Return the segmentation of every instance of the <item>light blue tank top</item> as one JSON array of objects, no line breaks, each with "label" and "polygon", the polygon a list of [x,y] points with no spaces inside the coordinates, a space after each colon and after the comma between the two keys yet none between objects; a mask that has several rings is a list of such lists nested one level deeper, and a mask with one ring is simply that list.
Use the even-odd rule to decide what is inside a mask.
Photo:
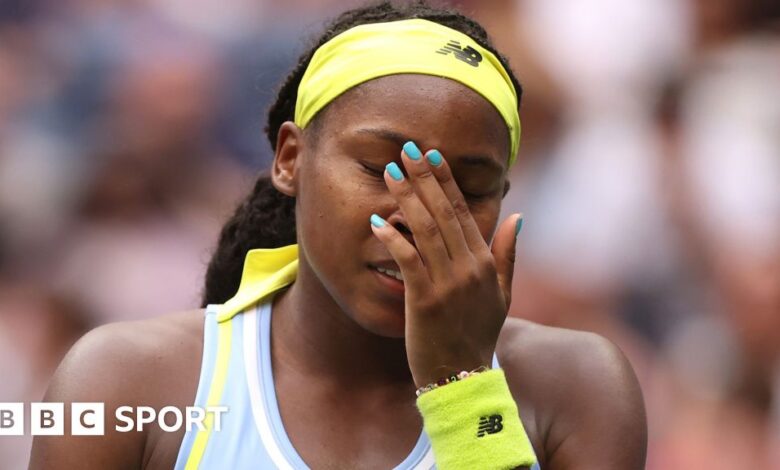
[{"label": "light blue tank top", "polygon": [[[271,310],[272,302],[270,299],[264,303],[246,310],[225,322],[217,322],[218,305],[209,306],[205,312],[204,346],[200,377],[194,407],[206,407],[208,403],[228,406],[228,411],[222,415],[221,430],[200,431],[193,429],[186,432],[180,448],[175,466],[176,470],[268,469],[305,470],[309,468],[294,448],[283,426],[277,402],[272,367],[270,344]],[[423,430],[407,457],[393,470],[429,470],[437,468],[427,434]],[[494,354],[493,367],[499,367]],[[540,470],[535,464],[532,470]]]}]

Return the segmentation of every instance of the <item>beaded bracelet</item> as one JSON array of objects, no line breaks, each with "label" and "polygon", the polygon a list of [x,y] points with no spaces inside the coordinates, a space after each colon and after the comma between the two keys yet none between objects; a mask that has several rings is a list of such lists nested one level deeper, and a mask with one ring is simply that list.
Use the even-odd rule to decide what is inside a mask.
[{"label": "beaded bracelet", "polygon": [[480,367],[471,371],[467,371],[463,370],[459,372],[440,379],[435,382],[429,384],[421,387],[416,390],[416,396],[418,397],[422,394],[450,383],[455,382],[480,373],[489,370],[489,368],[485,366],[480,366]]}]

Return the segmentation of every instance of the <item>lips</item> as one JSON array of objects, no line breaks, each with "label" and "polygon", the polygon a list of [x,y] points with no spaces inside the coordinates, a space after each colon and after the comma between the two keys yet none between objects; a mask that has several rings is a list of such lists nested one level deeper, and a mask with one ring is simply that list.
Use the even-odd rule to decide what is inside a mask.
[{"label": "lips", "polygon": [[395,296],[399,296],[403,297],[405,292],[405,288],[402,276],[396,265],[396,269],[384,267],[388,265],[376,265],[372,264],[368,266],[379,282],[384,288]]},{"label": "lips", "polygon": [[381,273],[386,274],[386,275],[394,278],[401,282],[403,282],[403,276],[401,272],[397,270],[383,268],[381,267],[374,267],[374,269],[375,269]]}]

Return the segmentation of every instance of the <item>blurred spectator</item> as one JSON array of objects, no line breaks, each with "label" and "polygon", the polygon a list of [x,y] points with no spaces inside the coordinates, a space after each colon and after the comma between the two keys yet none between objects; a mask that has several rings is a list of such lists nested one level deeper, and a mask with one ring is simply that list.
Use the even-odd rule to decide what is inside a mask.
[{"label": "blurred spectator", "polygon": [[[524,0],[516,2],[515,14],[505,15],[521,25],[516,36],[529,45],[522,46],[558,88],[557,108],[561,108],[558,128],[549,144],[538,147],[542,154],[530,156],[538,161],[530,170],[512,173],[513,189],[505,200],[504,214],[522,209],[527,221],[523,236],[516,288],[519,315],[545,323],[601,331],[621,327],[613,322],[627,290],[659,285],[672,268],[673,244],[660,194],[663,187],[658,159],[660,143],[653,127],[652,105],[655,91],[686,54],[685,6],[679,2],[660,0],[655,2],[594,0],[576,3]],[[661,332],[646,327],[640,332],[652,341],[660,341]]]},{"label": "blurred spectator", "polygon": [[678,219],[685,241],[687,262],[700,285],[698,309],[682,320],[669,339],[667,350],[680,387],[673,403],[673,420],[666,424],[670,431],[655,454],[657,468],[725,468],[735,461],[751,468],[780,468],[780,324],[780,126],[780,9],[775,2],[696,1],[698,56],[679,86],[678,113],[667,129],[669,168],[675,175]]},{"label": "blurred spectator", "polygon": [[236,172],[209,136],[218,89],[220,68],[207,49],[184,47],[177,42],[173,44],[156,44],[155,50],[132,57],[115,72],[116,77],[107,91],[105,118],[95,123],[91,132],[98,136],[91,161],[96,162],[94,177],[84,196],[79,213],[66,244],[64,262],[57,281],[58,288],[79,294],[103,322],[151,316],[196,305],[204,267],[221,217],[246,189]]},{"label": "blurred spectator", "polygon": [[[0,402],[23,402],[40,401],[43,397],[50,377],[66,352],[78,338],[92,326],[81,306],[71,299],[54,294],[43,285],[7,282],[0,284],[0,378]],[[3,468],[14,469],[26,468],[32,439],[28,432],[26,436],[0,438],[0,456],[3,460]]]}]

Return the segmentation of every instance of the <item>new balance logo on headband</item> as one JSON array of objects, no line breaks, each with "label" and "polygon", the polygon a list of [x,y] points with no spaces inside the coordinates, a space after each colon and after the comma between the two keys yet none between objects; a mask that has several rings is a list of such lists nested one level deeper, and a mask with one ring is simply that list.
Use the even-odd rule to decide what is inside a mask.
[{"label": "new balance logo on headband", "polygon": [[435,52],[443,55],[447,55],[453,52],[454,57],[472,66],[477,67],[482,60],[482,55],[475,49],[469,46],[462,48],[460,42],[451,39],[445,46]]},{"label": "new balance logo on headband", "polygon": [[494,434],[500,432],[503,428],[502,419],[501,415],[496,414],[490,416],[480,417],[477,436],[479,438],[483,437],[487,434]]}]

